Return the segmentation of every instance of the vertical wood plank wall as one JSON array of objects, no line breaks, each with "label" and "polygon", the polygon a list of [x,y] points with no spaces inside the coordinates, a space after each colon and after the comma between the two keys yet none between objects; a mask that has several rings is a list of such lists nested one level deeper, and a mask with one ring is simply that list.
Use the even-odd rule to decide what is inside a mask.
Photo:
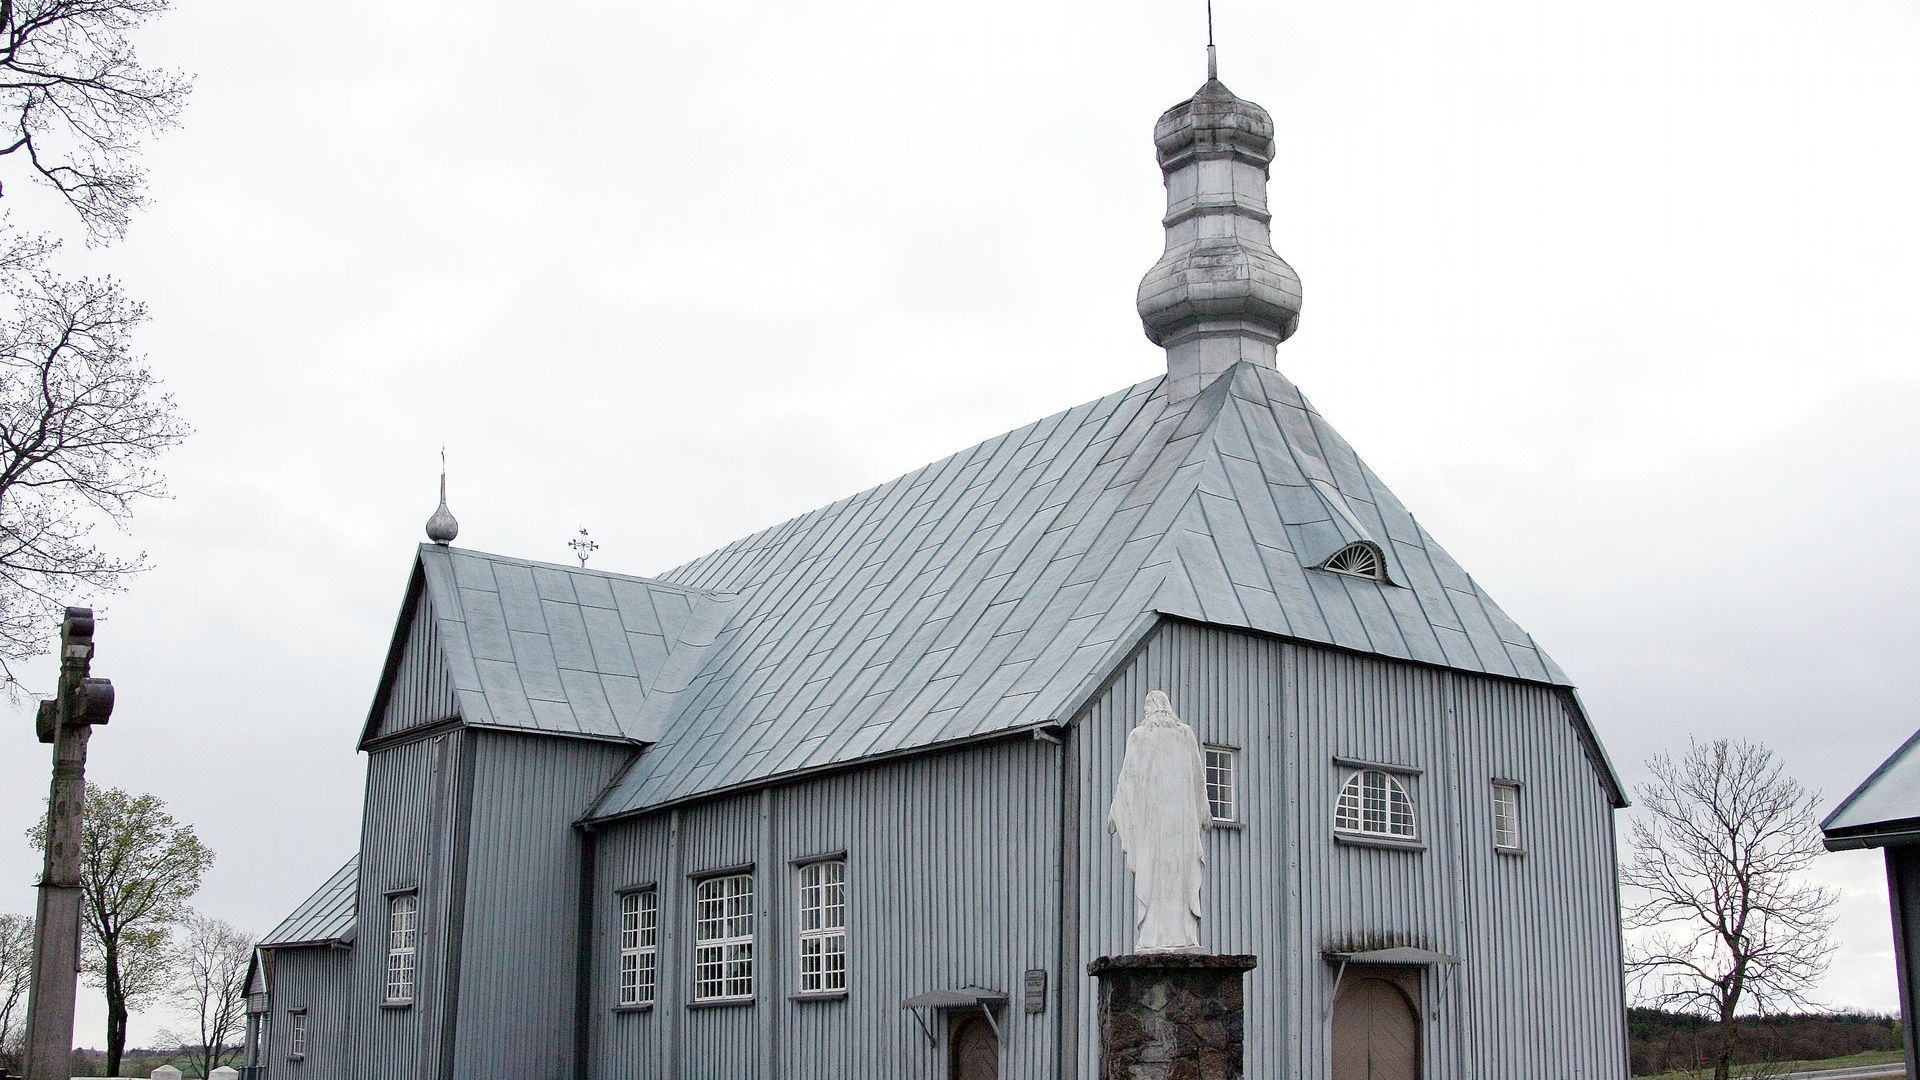
[{"label": "vertical wood plank wall", "polygon": [[[271,1021],[267,1051],[262,1060],[272,1077],[299,1080],[333,1080],[348,1074],[353,1055],[351,1043],[350,953],[342,948],[324,945],[276,950],[273,972]],[[290,1060],[290,1010],[305,1008],[308,1024],[307,1048],[303,1060]]]},{"label": "vertical wood plank wall", "polygon": [[573,1072],[578,876],[583,860],[583,840],[571,824],[634,752],[628,746],[542,736],[471,730],[466,737],[475,741],[469,842],[464,861],[464,916],[459,925],[460,964],[452,1076],[487,1075],[529,1080],[568,1080]]},{"label": "vertical wood plank wall", "polygon": [[[1003,1074],[1009,1077],[1053,1076],[1058,1000],[1057,904],[1059,747],[1024,739],[886,764],[654,814],[610,826],[599,839],[594,938],[594,1073],[596,1080],[650,1076],[697,1080],[771,1080],[776,1077],[944,1078],[944,1033],[937,1017],[930,1018],[942,1045],[931,1046],[901,1002],[924,991],[974,985],[1007,992],[1012,1003],[997,1016],[1003,1033]],[[691,1009],[692,880],[705,872],[751,865],[756,878],[756,1000],[750,1005]],[[842,852],[847,860],[849,991],[844,1000],[796,1000],[796,860]],[[657,1005],[649,1013],[613,1010],[616,892],[656,881],[661,889],[661,963]],[[1021,989],[1026,969],[1048,970],[1049,1004],[1044,1013],[1024,1013]]]},{"label": "vertical wood plank wall", "polygon": [[[1204,931],[1210,949],[1260,954],[1248,984],[1248,1060],[1306,1080],[1326,1077],[1333,972],[1324,951],[1414,944],[1463,958],[1420,976],[1427,1080],[1533,1075],[1614,1080],[1625,1072],[1610,803],[1558,691],[1173,622],[1159,630],[1082,713],[1065,747],[1027,737],[909,758],[683,806],[608,825],[594,839],[588,1048],[593,1079],[764,1080],[852,1075],[939,1079],[946,1059],[899,1003],[916,993],[974,985],[1008,993],[1001,1021],[1004,1077],[1034,1079],[1093,1074],[1097,997],[1085,963],[1131,946],[1131,879],[1105,821],[1124,742],[1148,689],[1166,689],[1203,741],[1240,747],[1240,827],[1212,833]],[[356,944],[344,959],[312,962],[287,949],[275,989],[272,1067],[286,1073],[284,1014],[296,992],[321,999],[327,962],[341,979],[326,1010],[351,1019],[353,1068],[332,1074],[378,1080],[500,1077],[571,1080],[582,838],[571,824],[627,759],[629,748],[528,735],[454,730],[380,748],[369,755]],[[692,889],[697,876],[745,867],[756,876],[756,998],[751,1004],[691,1008]],[[842,1000],[796,1000],[796,860],[844,852],[848,862],[850,993]],[[1381,850],[1335,843],[1330,820],[1343,772],[1336,755],[1409,767],[1424,851]],[[651,1011],[615,1010],[616,893],[646,883],[661,889],[658,1001]],[[420,893],[419,969],[413,1007],[384,1009],[387,892],[411,885]],[[1521,782],[1524,856],[1498,855],[1491,839],[1491,779]],[[1021,1009],[1026,970],[1047,971],[1047,1011]],[[1063,869],[1075,905],[1064,931],[1058,901]],[[329,1020],[308,1004],[316,1049]],[[408,716],[431,716],[430,695],[417,697]],[[1059,1046],[1063,1001],[1074,1037]]]},{"label": "vertical wood plank wall", "polygon": [[[444,977],[451,883],[450,839],[464,731],[456,731],[375,751],[369,755],[361,850],[361,873],[349,992],[356,1026],[355,1075],[360,1080],[428,1080],[439,1075],[439,988]],[[419,903],[415,1001],[407,1008],[383,1008],[386,980],[388,891],[410,887],[418,889]]]},{"label": "vertical wood plank wall", "polygon": [[443,720],[456,715],[458,710],[453,690],[440,657],[437,639],[438,633],[431,606],[423,592],[415,606],[412,620],[390,692],[376,735],[392,735],[414,727]]},{"label": "vertical wood plank wall", "polygon": [[1903,1046],[1909,1076],[1920,1076],[1920,1033],[1913,1022],[1916,1007],[1920,1007],[1920,845],[1904,844],[1885,847],[1896,969],[1896,978],[1903,1021]]},{"label": "vertical wood plank wall", "polygon": [[[1202,942],[1216,952],[1257,952],[1261,966],[1247,978],[1248,1061],[1281,1063],[1275,1074],[1312,1079],[1329,1075],[1329,1005],[1336,974],[1324,951],[1414,945],[1458,956],[1460,965],[1429,969],[1421,977],[1425,1076],[1432,1080],[1538,1075],[1615,1080],[1626,1072],[1609,800],[1560,697],[1549,688],[1465,675],[1172,622],[1159,631],[1083,714],[1076,736],[1085,820],[1079,878],[1082,962],[1131,948],[1132,887],[1118,843],[1103,827],[1128,732],[1149,689],[1164,689],[1202,741],[1240,747],[1241,827],[1212,833]],[[1337,755],[1419,769],[1408,785],[1417,808],[1423,852],[1354,847],[1333,841],[1332,812],[1345,771],[1332,762]],[[1496,777],[1521,781],[1524,856],[1499,855],[1492,843],[1490,781]],[[1097,1059],[1094,982],[1082,976],[1079,1025],[1083,1070]]]}]

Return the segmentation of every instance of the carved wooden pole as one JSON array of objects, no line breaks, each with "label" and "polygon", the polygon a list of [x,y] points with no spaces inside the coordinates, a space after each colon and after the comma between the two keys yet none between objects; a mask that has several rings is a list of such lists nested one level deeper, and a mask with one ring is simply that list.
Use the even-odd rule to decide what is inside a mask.
[{"label": "carved wooden pole", "polygon": [[43,875],[39,885],[27,1030],[25,1067],[27,1080],[66,1080],[70,1075],[79,957],[81,905],[80,873],[86,750],[93,725],[106,723],[113,709],[113,690],[109,680],[90,678],[94,623],[91,608],[68,608],[63,622],[60,683],[56,700],[42,702],[35,722],[40,741],[54,745]]}]

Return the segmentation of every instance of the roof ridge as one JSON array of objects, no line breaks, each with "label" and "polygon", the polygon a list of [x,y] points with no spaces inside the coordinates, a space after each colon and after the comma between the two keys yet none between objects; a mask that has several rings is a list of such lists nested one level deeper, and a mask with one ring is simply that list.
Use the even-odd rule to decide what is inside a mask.
[{"label": "roof ridge", "polygon": [[659,577],[626,573],[594,567],[578,566],[534,560],[475,549],[426,543],[417,545],[422,552],[435,552],[479,558],[494,563],[537,569],[555,570],[571,575],[603,578],[662,587],[678,592],[706,595],[726,595],[723,591],[693,586]]}]

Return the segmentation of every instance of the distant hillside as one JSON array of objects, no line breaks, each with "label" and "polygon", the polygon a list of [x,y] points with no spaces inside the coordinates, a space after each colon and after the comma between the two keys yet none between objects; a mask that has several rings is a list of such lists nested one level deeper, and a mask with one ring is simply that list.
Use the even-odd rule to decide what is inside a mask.
[{"label": "distant hillside", "polygon": [[[1898,1017],[1852,1012],[1825,1014],[1785,1015],[1742,1018],[1738,1023],[1739,1039],[1737,1062],[1819,1060],[1873,1050],[1898,1050],[1902,1046]],[[1708,1059],[1714,1038],[1710,1023],[1700,1017],[1638,1007],[1628,1011],[1632,1074],[1641,1076],[1694,1067]]]}]

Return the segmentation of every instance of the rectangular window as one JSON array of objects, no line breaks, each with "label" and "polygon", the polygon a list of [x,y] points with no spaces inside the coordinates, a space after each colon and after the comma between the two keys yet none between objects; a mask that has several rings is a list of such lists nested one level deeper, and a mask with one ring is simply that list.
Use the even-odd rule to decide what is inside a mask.
[{"label": "rectangular window", "polygon": [[308,1020],[306,1011],[302,1009],[289,1010],[288,1036],[288,1054],[291,1059],[301,1059],[305,1057],[307,1050]]},{"label": "rectangular window", "polygon": [[389,898],[386,1004],[409,1004],[413,1000],[416,962],[418,898],[416,893],[399,893]]},{"label": "rectangular window", "polygon": [[1230,746],[1209,745],[1204,748],[1205,781],[1206,792],[1212,818],[1216,821],[1236,821],[1236,768],[1238,751]]},{"label": "rectangular window", "polygon": [[694,1001],[750,999],[754,993],[753,951],[754,947],[754,884],[751,872],[699,880],[695,889]]},{"label": "rectangular window", "polygon": [[658,892],[650,887],[620,894],[619,981],[618,1004],[625,1006],[654,1003],[657,965]]},{"label": "rectangular window", "polygon": [[826,860],[803,865],[799,871],[799,989],[801,993],[840,993],[847,989],[846,906],[845,892],[846,866],[844,860]]},{"label": "rectangular window", "polygon": [[1495,781],[1492,785],[1492,799],[1494,838],[1496,848],[1518,850],[1521,843],[1519,813],[1520,784],[1506,781]]}]

